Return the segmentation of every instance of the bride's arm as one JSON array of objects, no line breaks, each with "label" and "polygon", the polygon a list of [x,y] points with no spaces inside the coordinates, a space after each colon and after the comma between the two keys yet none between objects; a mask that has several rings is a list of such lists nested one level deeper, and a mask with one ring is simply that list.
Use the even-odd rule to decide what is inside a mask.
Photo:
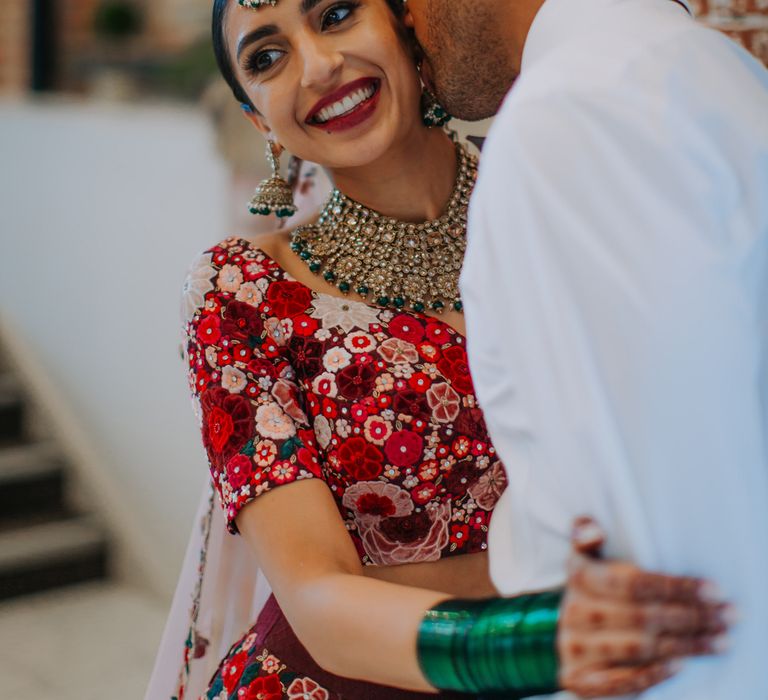
[{"label": "bride's arm", "polygon": [[490,578],[487,551],[444,558],[438,561],[394,566],[363,566],[363,574],[369,578],[419,588],[443,591],[453,596],[464,598],[484,598],[498,595],[498,592],[493,585]]},{"label": "bride's arm", "polygon": [[[265,493],[244,507],[236,519],[238,527],[256,555],[290,624],[315,661],[330,673],[427,693],[434,691],[420,669],[416,652],[418,631],[426,611],[450,596],[440,591],[413,587],[367,577],[327,485],[313,478]],[[699,581],[647,574],[629,565],[585,562],[580,574],[571,576],[561,616],[558,645],[566,686],[593,689],[596,695],[606,695],[620,673],[622,694],[655,684],[670,674],[669,657],[709,651],[715,630],[722,628],[715,609],[698,600]]]},{"label": "bride's arm", "polygon": [[327,671],[343,676],[425,692],[435,692],[420,672],[415,651],[418,629],[425,611],[449,597],[446,593],[402,586],[365,577],[362,565],[327,486],[318,480],[311,479],[266,493],[244,507],[237,519],[238,528],[254,551],[280,605],[297,636],[317,663]]}]

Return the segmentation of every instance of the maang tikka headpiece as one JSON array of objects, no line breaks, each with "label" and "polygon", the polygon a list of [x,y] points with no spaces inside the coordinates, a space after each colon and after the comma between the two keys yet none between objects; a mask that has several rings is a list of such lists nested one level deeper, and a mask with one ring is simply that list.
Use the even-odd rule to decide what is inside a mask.
[{"label": "maang tikka headpiece", "polygon": [[257,9],[264,6],[276,6],[279,0],[238,0],[239,5],[246,8],[253,9]]}]

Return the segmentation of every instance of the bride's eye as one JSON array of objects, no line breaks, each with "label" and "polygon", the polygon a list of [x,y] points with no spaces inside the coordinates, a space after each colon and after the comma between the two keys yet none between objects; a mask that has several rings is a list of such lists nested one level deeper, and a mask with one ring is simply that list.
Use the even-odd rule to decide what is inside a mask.
[{"label": "bride's eye", "polygon": [[256,51],[249,55],[245,62],[245,70],[250,74],[256,74],[264,72],[270,69],[279,59],[283,52],[276,49]]},{"label": "bride's eye", "polygon": [[335,5],[330,8],[322,15],[321,26],[323,30],[331,28],[341,23],[354,13],[357,7],[357,3],[346,3],[340,3]]}]

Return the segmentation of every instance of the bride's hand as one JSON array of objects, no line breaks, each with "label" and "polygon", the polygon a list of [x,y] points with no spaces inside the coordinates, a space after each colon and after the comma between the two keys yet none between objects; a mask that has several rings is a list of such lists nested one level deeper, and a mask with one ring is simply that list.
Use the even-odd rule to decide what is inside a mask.
[{"label": "bride's hand", "polygon": [[599,552],[605,536],[593,520],[583,518],[575,524],[567,590],[563,603],[558,638],[558,648],[561,664],[560,680],[562,687],[584,698],[624,695],[640,692],[676,674],[680,658],[717,653],[725,647],[725,633],[733,608],[716,599],[716,587],[702,579],[672,576],[646,572],[628,563],[599,560]]}]

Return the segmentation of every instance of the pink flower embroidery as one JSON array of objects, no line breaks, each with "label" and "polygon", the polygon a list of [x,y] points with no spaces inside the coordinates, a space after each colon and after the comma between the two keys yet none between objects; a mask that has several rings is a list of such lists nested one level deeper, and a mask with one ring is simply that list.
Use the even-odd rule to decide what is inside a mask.
[{"label": "pink flower embroidery", "polygon": [[468,489],[469,493],[479,506],[487,510],[491,510],[496,504],[507,485],[507,481],[505,472],[501,462],[497,461],[486,470],[475,483]]},{"label": "pink flower embroidery", "polygon": [[418,362],[419,356],[415,346],[410,342],[397,338],[389,338],[379,345],[378,351],[383,358],[390,364],[397,364],[404,363],[413,364]]},{"label": "pink flower embroidery", "polygon": [[433,384],[429,389],[426,394],[428,402],[435,420],[441,423],[450,423],[454,421],[459,414],[460,404],[460,398],[456,391],[447,383],[443,383]]},{"label": "pink flower embroidery", "polygon": [[297,678],[291,684],[287,690],[289,700],[328,700],[329,696],[328,691],[323,688],[310,678]]},{"label": "pink flower embroidery", "polygon": [[307,424],[308,420],[306,415],[297,402],[297,389],[294,383],[284,379],[280,379],[275,384],[272,390],[272,395],[283,410],[291,419],[298,423]]},{"label": "pink flower embroidery", "polygon": [[380,499],[387,499],[392,505],[393,510],[387,513],[387,517],[401,517],[409,515],[413,510],[414,506],[409,493],[394,484],[377,481],[362,481],[352,485],[346,490],[342,501],[344,506],[355,513],[357,521],[373,522],[377,523],[380,519],[380,514],[361,511],[360,504],[373,503],[372,499],[366,497],[374,496]]},{"label": "pink flower embroidery", "polygon": [[[450,536],[449,526],[451,507],[450,502],[427,507],[422,513],[414,513],[412,517],[419,516],[419,520],[424,520],[426,533],[416,539],[407,536],[403,527],[399,528],[405,533],[401,536],[401,541],[397,541],[387,536],[382,530],[382,523],[371,519],[360,519],[358,523],[364,549],[372,561],[378,565],[395,565],[440,560],[441,550],[448,545]],[[395,518],[388,518],[385,522],[389,523]],[[391,533],[394,528],[387,528]]]}]

